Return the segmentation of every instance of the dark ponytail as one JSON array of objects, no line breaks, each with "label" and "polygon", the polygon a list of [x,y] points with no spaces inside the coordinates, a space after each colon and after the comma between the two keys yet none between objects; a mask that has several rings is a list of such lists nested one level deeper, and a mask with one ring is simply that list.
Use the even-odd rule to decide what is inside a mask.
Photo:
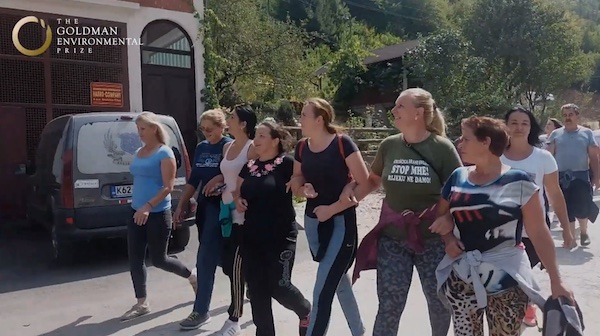
[{"label": "dark ponytail", "polygon": [[237,116],[240,122],[246,122],[245,131],[249,139],[254,139],[256,130],[257,121],[257,117],[251,106],[247,105],[239,105],[234,108],[234,112]]}]

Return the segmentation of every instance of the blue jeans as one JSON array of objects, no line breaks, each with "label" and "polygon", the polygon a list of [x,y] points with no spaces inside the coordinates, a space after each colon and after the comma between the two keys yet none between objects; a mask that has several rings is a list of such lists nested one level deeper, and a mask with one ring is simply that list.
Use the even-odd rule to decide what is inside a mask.
[{"label": "blue jeans", "polygon": [[198,251],[196,267],[197,269],[197,278],[198,288],[195,300],[193,311],[203,315],[208,313],[212,296],[215,278],[216,268],[220,265],[223,248],[223,241],[220,224],[218,220],[220,210],[218,205],[207,204],[204,216],[203,228]]},{"label": "blue jeans", "polygon": [[313,294],[313,306],[307,336],[322,336],[326,335],[330,319],[332,305],[334,294],[337,296],[351,331],[351,336],[363,336],[365,331],[356,299],[352,290],[352,284],[347,272],[353,262],[357,246],[357,237],[356,216],[353,208],[335,216],[332,223],[319,224],[318,219],[305,216],[304,226],[311,252],[316,255],[320,245],[318,231],[318,225],[334,225],[333,233],[325,253],[319,264]]}]

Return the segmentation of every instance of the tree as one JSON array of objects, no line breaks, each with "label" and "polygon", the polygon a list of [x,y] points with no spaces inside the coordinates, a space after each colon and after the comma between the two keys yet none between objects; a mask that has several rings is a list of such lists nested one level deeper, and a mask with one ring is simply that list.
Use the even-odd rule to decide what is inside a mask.
[{"label": "tree", "polygon": [[559,7],[550,5],[542,0],[478,0],[465,23],[464,33],[471,42],[476,56],[482,57],[489,64],[499,69],[507,78],[505,90],[508,96],[513,96],[515,101],[527,106],[532,110],[538,106],[544,112],[549,94],[567,88],[572,84],[589,77],[592,67],[587,57],[581,50],[582,34],[574,17]]},{"label": "tree", "polygon": [[502,90],[504,83],[502,74],[483,58],[472,55],[472,44],[457,30],[447,30],[423,38],[419,46],[411,51],[406,57],[406,64],[411,70],[413,76],[423,83],[423,88],[431,92],[438,105],[446,111],[448,122],[451,129],[455,128],[463,117],[476,114],[497,116],[505,111],[509,100]]},{"label": "tree", "polygon": [[344,0],[348,6],[352,15],[361,21],[383,33],[388,32],[408,39],[415,38],[420,34],[429,34],[447,26],[447,16],[449,7],[447,0]]},{"label": "tree", "polygon": [[278,0],[275,12],[275,17],[280,20],[286,20],[288,17],[298,25],[304,26],[307,31],[311,33],[316,44],[324,43],[335,49],[339,48],[340,35],[345,27],[349,24],[351,19],[349,10],[341,0]]},{"label": "tree", "polygon": [[307,37],[303,30],[290,22],[275,20],[261,9],[259,0],[245,0],[227,1],[207,0],[204,22],[205,39],[210,41],[210,58],[212,65],[210,72],[214,82],[214,89],[221,105],[231,105],[252,95],[256,98],[266,94],[269,98],[301,96],[306,93],[310,70],[304,64],[304,47]]}]

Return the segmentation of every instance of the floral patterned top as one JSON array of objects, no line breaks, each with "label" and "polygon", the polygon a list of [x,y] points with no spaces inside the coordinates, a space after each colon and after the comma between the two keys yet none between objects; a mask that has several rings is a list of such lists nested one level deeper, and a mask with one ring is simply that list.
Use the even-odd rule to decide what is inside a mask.
[{"label": "floral patterned top", "polygon": [[272,163],[267,163],[259,166],[259,163],[257,163],[257,160],[250,160],[247,165],[250,176],[260,177],[267,175],[275,170],[275,168],[283,162],[283,155],[274,159]]}]

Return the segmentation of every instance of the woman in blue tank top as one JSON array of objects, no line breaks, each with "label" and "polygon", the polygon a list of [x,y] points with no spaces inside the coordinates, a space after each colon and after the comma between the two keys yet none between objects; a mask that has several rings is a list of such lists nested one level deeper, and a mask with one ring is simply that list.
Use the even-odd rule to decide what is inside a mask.
[{"label": "woman in blue tank top", "polygon": [[196,283],[196,276],[179,261],[166,255],[167,246],[172,228],[171,197],[175,179],[176,165],[173,151],[167,146],[168,136],[164,128],[154,113],[145,112],[140,114],[136,121],[138,132],[144,146],[137,151],[130,168],[133,178],[132,219],[128,226],[128,251],[131,275],[137,303],[120,318],[124,320],[128,320],[150,313],[150,308],[147,300],[146,285],[146,273],[145,256],[148,249],[152,263],[156,267],[188,279],[195,289]]}]

